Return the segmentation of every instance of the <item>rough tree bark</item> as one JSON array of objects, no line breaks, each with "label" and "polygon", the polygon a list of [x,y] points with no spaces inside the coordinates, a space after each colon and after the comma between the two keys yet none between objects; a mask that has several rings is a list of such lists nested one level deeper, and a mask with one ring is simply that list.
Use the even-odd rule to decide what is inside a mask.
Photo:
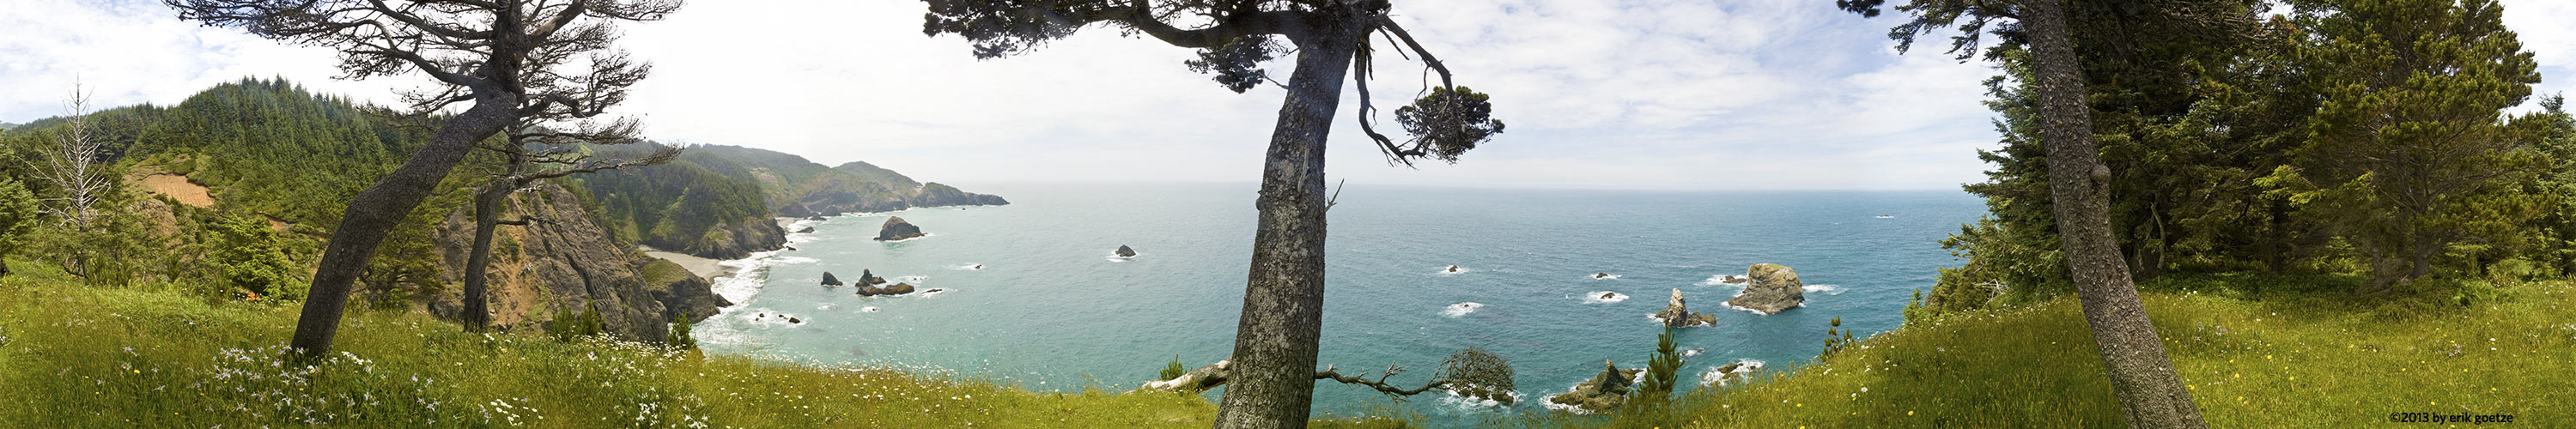
[{"label": "rough tree bark", "polygon": [[1304,428],[1309,417],[1325,285],[1326,189],[1324,183],[1324,156],[1326,140],[1359,39],[1356,23],[1340,23],[1333,27],[1317,26],[1313,33],[1294,41],[1299,50],[1267,154],[1257,207],[1260,212],[1234,353],[1237,360],[1214,427],[1222,429]]},{"label": "rough tree bark", "polygon": [[474,242],[466,266],[462,293],[464,325],[468,332],[483,332],[489,330],[491,321],[486,296],[489,281],[486,274],[492,258],[489,251],[499,222],[498,217],[509,193],[513,188],[497,181],[478,189],[474,202]]},{"label": "rough tree bark", "polygon": [[2031,50],[2057,225],[2082,308],[2131,428],[2205,428],[2192,399],[2173,368],[2136,291],[2113,236],[2108,213],[2108,169],[2099,159],[2085,96],[2084,82],[2068,31],[2067,16],[2062,0],[2025,0],[2022,20]]},{"label": "rough tree bark", "polygon": [[515,121],[518,98],[509,94],[484,94],[467,110],[451,118],[398,169],[352,197],[322,256],[291,344],[302,356],[317,357],[328,353],[353,285],[383,240],[402,219],[423,200],[463,157],[474,148],[474,143],[498,133]]}]

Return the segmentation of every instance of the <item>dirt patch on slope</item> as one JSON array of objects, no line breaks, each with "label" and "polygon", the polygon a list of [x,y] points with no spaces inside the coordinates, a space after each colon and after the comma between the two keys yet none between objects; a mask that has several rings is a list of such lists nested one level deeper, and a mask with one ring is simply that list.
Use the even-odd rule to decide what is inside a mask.
[{"label": "dirt patch on slope", "polygon": [[201,208],[210,207],[214,202],[207,187],[190,182],[186,177],[172,174],[151,174],[142,178],[141,182],[148,191],[155,194],[166,195],[180,203]]}]

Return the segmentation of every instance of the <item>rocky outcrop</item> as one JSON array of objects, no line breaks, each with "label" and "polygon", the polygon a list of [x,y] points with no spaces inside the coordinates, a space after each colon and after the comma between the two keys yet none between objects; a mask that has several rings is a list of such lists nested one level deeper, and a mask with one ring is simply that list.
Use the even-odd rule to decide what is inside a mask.
[{"label": "rocky outcrop", "polygon": [[1667,308],[1654,314],[1653,317],[1672,327],[1710,326],[1715,324],[1715,317],[1710,314],[1690,312],[1686,307],[1685,299],[1680,289],[1673,289]]},{"label": "rocky outcrop", "polygon": [[718,314],[722,307],[734,305],[721,296],[711,292],[711,280],[694,274],[676,262],[657,258],[647,258],[637,269],[645,284],[647,294],[653,301],[664,303],[664,314],[676,312],[678,316],[694,322]]},{"label": "rocky outcrop", "polygon": [[1803,285],[1794,271],[1787,267],[1774,264],[1756,264],[1749,267],[1745,277],[1752,279],[1742,293],[1726,302],[1730,305],[1767,314],[1775,314],[1803,304]]},{"label": "rocky outcrop", "polygon": [[[732,305],[711,292],[709,282],[677,264],[650,257],[613,242],[570,190],[544,183],[531,192],[513,193],[511,217],[524,216],[537,220],[525,226],[504,226],[497,230],[492,262],[486,274],[491,286],[486,299],[494,326],[504,329],[542,326],[560,310],[596,309],[608,334],[619,339],[656,342],[664,340],[670,320],[684,316],[693,321],[715,316],[719,307]],[[458,208],[435,229],[443,281],[460,284],[473,233],[470,208]],[[450,320],[462,320],[462,292],[452,289],[427,299],[426,307],[432,315]]]},{"label": "rocky outcrop", "polygon": [[1603,412],[1613,410],[1622,405],[1636,375],[1641,369],[1620,369],[1610,362],[1605,360],[1605,369],[1594,377],[1577,385],[1573,391],[1548,398],[1549,402],[1577,408],[1590,412]]},{"label": "rocky outcrop", "polygon": [[822,274],[820,285],[833,286],[841,286],[846,284],[838,279],[830,272],[827,271]]},{"label": "rocky outcrop", "polygon": [[1120,245],[1114,252],[1115,255],[1119,257],[1133,257],[1138,254],[1131,248],[1125,245]]},{"label": "rocky outcrop", "polygon": [[859,288],[856,295],[863,296],[889,296],[909,294],[916,291],[916,286],[906,283],[897,283],[891,286],[883,287],[866,286]]},{"label": "rocky outcrop", "polygon": [[801,228],[793,233],[808,234],[815,232],[815,227],[810,227]]},{"label": "rocky outcrop", "polygon": [[873,239],[881,241],[890,241],[907,239],[925,236],[918,227],[907,222],[899,216],[892,216],[882,225],[880,234]]},{"label": "rocky outcrop", "polygon": [[915,207],[932,207],[966,205],[1007,205],[1008,201],[996,195],[968,193],[951,186],[934,182],[930,182],[922,185],[906,202]]},{"label": "rocky outcrop", "polygon": [[710,226],[705,234],[695,237],[644,237],[640,240],[643,244],[657,248],[713,259],[739,259],[748,257],[751,253],[776,249],[787,244],[784,229],[767,216],[755,216]]},{"label": "rocky outcrop", "polygon": [[863,269],[862,277],[859,280],[859,284],[863,286],[870,286],[881,285],[887,283],[885,279],[875,276],[868,270]]}]

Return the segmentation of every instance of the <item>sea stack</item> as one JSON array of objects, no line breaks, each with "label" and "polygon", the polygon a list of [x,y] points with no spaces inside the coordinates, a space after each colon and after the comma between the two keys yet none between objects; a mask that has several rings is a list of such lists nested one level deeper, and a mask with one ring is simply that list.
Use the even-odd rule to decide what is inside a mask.
[{"label": "sea stack", "polygon": [[1605,369],[1589,380],[1578,384],[1573,391],[1551,397],[1548,402],[1574,407],[1590,412],[1604,412],[1618,408],[1623,402],[1630,389],[1631,381],[1641,369],[1620,369],[1605,359]]},{"label": "sea stack", "polygon": [[840,286],[845,284],[836,278],[833,274],[827,271],[823,273],[820,285],[835,286]]},{"label": "sea stack", "polygon": [[1715,324],[1714,315],[1702,313],[1694,313],[1687,310],[1684,297],[1680,289],[1673,289],[1667,308],[1654,314],[1653,317],[1662,321],[1670,327],[1711,326]]},{"label": "sea stack", "polygon": [[862,277],[858,280],[862,286],[873,286],[888,283],[885,279],[879,277],[873,276],[871,272],[863,269]]},{"label": "sea stack", "polygon": [[1113,253],[1118,257],[1134,257],[1138,255],[1133,249],[1125,245],[1120,245]]},{"label": "sea stack", "polygon": [[900,217],[889,217],[882,227],[879,235],[873,239],[881,241],[888,241],[901,240],[925,236],[917,226],[910,224]]},{"label": "sea stack", "polygon": [[1775,314],[1803,304],[1803,284],[1793,270],[1787,267],[1774,264],[1756,264],[1749,267],[1746,276],[1751,279],[1744,291],[1726,302],[1730,305],[1760,312],[1764,314]]}]

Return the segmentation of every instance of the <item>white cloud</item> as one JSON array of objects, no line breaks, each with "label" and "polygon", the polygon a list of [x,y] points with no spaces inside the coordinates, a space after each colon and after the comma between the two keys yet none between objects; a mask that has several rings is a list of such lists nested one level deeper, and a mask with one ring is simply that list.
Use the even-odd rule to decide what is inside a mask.
[{"label": "white cloud", "polygon": [[[1811,0],[1710,2],[1690,0],[1412,0],[1398,3],[1396,18],[1455,71],[1460,83],[1491,94],[1509,131],[1455,165],[1426,164],[1419,171],[1388,167],[1355,127],[1356,98],[1347,90],[1332,145],[1331,174],[1361,183],[1491,186],[1585,186],[1770,189],[1863,188],[1947,189],[1982,177],[1972,149],[1994,144],[1977,83],[1992,72],[1981,63],[1960,64],[1935,51],[1898,56],[1883,37],[1893,18],[1863,19]],[[658,68],[620,111],[644,118],[651,136],[665,141],[745,145],[797,153],[827,164],[863,159],[927,179],[964,182],[1093,180],[1254,181],[1283,92],[1270,86],[1235,95],[1180,65],[1192,52],[1094,27],[1029,55],[977,62],[962,39],[921,34],[922,3],[909,1],[763,0],[692,3],[666,21],[627,25],[623,45]],[[76,74],[98,88],[102,104],[171,103],[209,85],[246,76],[284,75],[314,88],[381,101],[398,82],[332,80],[332,53],[178,21],[155,1],[12,0],[12,12],[0,18],[0,120],[28,120],[57,113],[56,101]],[[1374,102],[1388,112],[1422,89],[1421,67],[1381,41]],[[2564,67],[2569,55],[2542,53],[2544,63]],[[1381,112],[1378,125],[1398,138],[1390,113]],[[2526,29],[2526,41],[2539,50],[2545,36]],[[1283,78],[1289,60],[1269,64]]]},{"label": "white cloud", "polygon": [[245,77],[284,76],[317,91],[343,94],[370,100],[390,100],[386,82],[349,82],[327,79],[337,73],[332,50],[286,46],[231,30],[207,28],[176,20],[174,12],[154,1],[11,0],[6,13],[0,13],[0,83],[0,121],[20,122],[63,114],[62,102],[78,80],[92,92],[93,105],[101,108],[143,103],[174,104],[207,87]]},{"label": "white cloud", "polygon": [[2535,97],[2517,111],[2536,111],[2538,98],[2552,94],[2576,93],[2576,21],[2571,21],[2570,17],[2576,17],[2576,2],[2564,0],[2504,0],[2500,2],[2506,11],[2503,20],[2507,27],[2516,33],[2525,50],[2532,52],[2544,80],[2533,88]]}]

